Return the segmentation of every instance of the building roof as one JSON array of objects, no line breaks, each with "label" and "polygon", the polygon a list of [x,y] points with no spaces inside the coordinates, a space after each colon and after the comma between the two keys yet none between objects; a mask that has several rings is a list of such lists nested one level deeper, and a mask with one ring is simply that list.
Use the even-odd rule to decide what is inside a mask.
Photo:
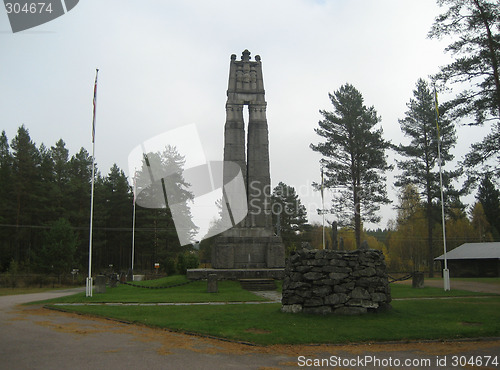
[{"label": "building roof", "polygon": [[[486,243],[466,243],[454,249],[447,253],[447,260],[454,260],[477,259],[500,259],[500,242],[488,242]],[[437,260],[444,260],[444,254],[434,259]]]}]

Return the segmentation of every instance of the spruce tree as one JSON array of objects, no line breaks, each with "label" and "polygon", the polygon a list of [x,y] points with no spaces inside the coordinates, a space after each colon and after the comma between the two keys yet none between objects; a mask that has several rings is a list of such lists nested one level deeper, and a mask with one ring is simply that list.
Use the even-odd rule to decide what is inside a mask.
[{"label": "spruce tree", "polygon": [[13,244],[15,229],[11,226],[15,223],[16,205],[13,183],[13,172],[12,167],[13,159],[7,137],[4,130],[0,137],[0,198],[2,201],[2,205],[0,208],[0,222],[3,226],[0,227],[0,272],[6,270],[14,256]]},{"label": "spruce tree", "polygon": [[56,190],[58,194],[58,200],[60,200],[58,206],[62,206],[62,201],[67,198],[67,188],[69,181],[69,152],[64,141],[61,139],[56,142],[56,144],[50,148],[50,153],[53,164],[53,173],[54,185]]},{"label": "spruce tree", "polygon": [[[183,172],[185,161],[184,157],[175,147],[167,146],[164,150],[145,155],[141,169],[137,171],[137,210],[136,216],[137,240],[136,245],[138,250],[142,250],[142,256],[137,256],[148,265],[157,262],[164,266],[167,262],[186,250],[188,246],[181,246],[179,240],[192,240],[198,228],[193,222],[189,204],[195,197],[189,190],[191,185],[184,178]],[[175,206],[175,223],[171,214]]]},{"label": "spruce tree", "polygon": [[77,228],[78,238],[78,242],[75,257],[75,264],[83,267],[88,263],[89,231],[90,202],[91,190],[91,173],[92,159],[88,152],[83,147],[78,152],[71,157],[68,164],[68,181],[66,193],[67,197],[65,203],[68,220],[73,226]]},{"label": "spruce tree", "polygon": [[0,222],[6,223],[7,219],[7,215],[4,210],[6,205],[4,202],[8,202],[12,200],[9,193],[12,189],[12,166],[13,160],[8,141],[5,131],[2,131],[0,138],[0,191],[2,202],[4,203],[1,208],[3,212],[0,215]]},{"label": "spruce tree", "polygon": [[300,242],[300,233],[304,231],[304,228],[307,223],[307,214],[305,206],[301,202],[296,192],[294,187],[289,186],[282,182],[280,182],[273,190],[271,197],[272,224],[278,228],[283,241],[288,251],[297,246]]},{"label": "spruce tree", "polygon": [[484,209],[482,203],[478,201],[474,204],[470,213],[471,219],[471,224],[476,242],[488,242],[493,241],[492,228],[485,214]]},{"label": "spruce tree", "polygon": [[50,150],[42,143],[39,147],[40,164],[38,168],[40,179],[40,183],[37,190],[38,193],[36,210],[32,215],[37,217],[33,219],[34,225],[42,225],[47,226],[60,217],[64,217],[64,207],[61,206],[62,201],[62,195],[55,186],[54,175],[54,162],[53,162]]},{"label": "spruce tree", "polygon": [[22,125],[18,130],[16,137],[12,140],[11,145],[13,155],[12,180],[14,190],[12,195],[16,204],[14,220],[16,227],[15,249],[17,261],[29,263],[31,247],[34,245],[36,234],[31,227],[33,225],[39,225],[38,213],[42,187],[41,186],[40,165],[41,161],[40,152],[31,138],[27,129]]},{"label": "spruce tree", "polygon": [[490,175],[486,174],[483,178],[478,190],[477,199],[483,206],[484,213],[491,228],[491,231],[495,240],[498,240],[500,236],[500,191],[496,189],[490,178]]},{"label": "spruce tree", "polygon": [[39,269],[44,272],[60,275],[71,272],[72,265],[77,243],[77,235],[74,231],[70,223],[65,218],[61,218],[51,224],[51,228],[47,231],[43,233],[42,247],[37,253],[35,258]]},{"label": "spruce tree", "polygon": [[131,241],[132,233],[128,231],[132,229],[132,217],[133,205],[131,188],[123,171],[115,164],[114,164],[104,182],[104,188],[108,212],[108,216],[106,222],[106,228],[110,230],[115,230],[107,233],[107,241],[108,247],[107,252],[109,261],[121,271],[131,268]]}]

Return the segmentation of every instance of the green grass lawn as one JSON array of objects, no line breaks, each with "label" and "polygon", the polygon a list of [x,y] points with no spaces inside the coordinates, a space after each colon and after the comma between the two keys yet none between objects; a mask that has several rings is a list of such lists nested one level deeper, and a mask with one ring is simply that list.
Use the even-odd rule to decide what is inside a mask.
[{"label": "green grass lawn", "polygon": [[[85,292],[73,295],[54,299],[46,302],[83,303],[114,303],[118,302],[127,303],[153,303],[170,302],[174,303],[185,302],[191,303],[198,302],[235,302],[264,301],[265,299],[241,288],[240,284],[235,281],[218,281],[219,293],[207,293],[207,283],[203,281],[196,281],[188,284],[165,289],[147,289],[134,287],[126,285],[120,285],[115,288],[107,288],[106,293],[100,294],[94,293],[92,297],[85,297]],[[413,289],[410,285],[398,284],[391,284],[392,298],[448,297],[467,296],[479,296],[488,294],[457,290],[453,290],[446,292],[442,288],[428,287],[420,289]],[[135,285],[146,286],[154,288],[182,284],[188,281],[185,276],[171,276],[171,277],[134,283]],[[281,289],[281,282],[277,282],[279,292]]]},{"label": "green grass lawn", "polygon": [[320,316],[301,314],[286,314],[280,312],[281,304],[245,305],[199,306],[64,306],[65,310],[87,314],[108,317],[146,325],[174,330],[191,332],[266,345],[275,344],[338,343],[377,341],[466,338],[496,336],[500,336],[500,320],[496,320],[500,311],[500,297],[486,297],[482,298],[464,298],[396,301],[392,303],[393,310],[382,313],[359,316]]},{"label": "green grass lawn", "polygon": [[[206,281],[195,281],[188,284],[165,289],[147,289],[134,287],[127,285],[123,285],[113,288],[106,287],[106,293],[98,294],[94,292],[93,297],[85,297],[85,293],[81,293],[69,296],[54,299],[46,302],[85,303],[97,303],[108,302],[113,303],[117,302],[130,303],[189,302],[205,302],[209,301],[213,302],[256,301],[263,301],[265,299],[241,288],[239,282],[233,281],[218,281],[219,293],[207,293],[207,285]],[[173,276],[165,278],[140,282],[134,282],[135,285],[154,287],[162,287],[185,283],[188,281],[185,276]]]}]

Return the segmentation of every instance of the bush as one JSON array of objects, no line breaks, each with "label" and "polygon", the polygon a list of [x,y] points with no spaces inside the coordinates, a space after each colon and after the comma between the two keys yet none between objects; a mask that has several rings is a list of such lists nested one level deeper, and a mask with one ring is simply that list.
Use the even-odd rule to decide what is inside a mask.
[{"label": "bush", "polygon": [[195,254],[187,252],[183,254],[179,254],[177,258],[177,269],[178,273],[184,275],[187,273],[187,269],[191,269],[196,268],[199,266],[199,260],[197,256]]},{"label": "bush", "polygon": [[78,236],[73,230],[71,225],[68,220],[61,218],[52,223],[51,227],[48,231],[44,232],[43,245],[36,257],[40,270],[46,273],[53,273],[60,275],[70,270],[78,241]]},{"label": "bush", "polygon": [[171,258],[167,258],[164,263],[165,269],[166,274],[169,276],[175,274],[176,270],[175,261]]}]

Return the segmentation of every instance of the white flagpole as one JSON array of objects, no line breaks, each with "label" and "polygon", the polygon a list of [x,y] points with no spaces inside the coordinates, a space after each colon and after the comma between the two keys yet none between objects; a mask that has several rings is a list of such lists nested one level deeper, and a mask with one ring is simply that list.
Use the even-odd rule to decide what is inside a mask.
[{"label": "white flagpole", "polygon": [[323,168],[322,166],[321,173],[321,187],[322,207],[322,241],[323,251],[325,248],[325,216],[324,197],[324,177]]},{"label": "white flagpole", "polygon": [[134,177],[133,181],[134,185],[133,196],[134,196],[133,201],[133,222],[132,243],[132,253],[131,260],[132,280],[133,280],[134,259],[135,239],[135,229],[136,209],[136,177],[137,173],[135,171],[134,173]]},{"label": "white flagpole", "polygon": [[436,117],[436,123],[438,139],[438,163],[439,167],[440,187],[441,204],[442,218],[443,240],[444,258],[444,267],[443,272],[444,288],[445,292],[450,290],[450,285],[449,272],[447,264],[447,258],[446,235],[445,216],[444,203],[443,188],[442,169],[441,148],[440,144],[441,140],[440,138],[439,121],[439,115],[438,104],[437,93],[434,86],[435,103]]},{"label": "white flagpole", "polygon": [[94,88],[93,109],[92,136],[92,168],[91,191],[90,223],[89,240],[89,259],[88,276],[86,280],[86,297],[92,297],[92,287],[93,283],[92,278],[92,243],[93,221],[94,190],[95,176],[95,133],[96,111],[97,88],[98,70],[96,68],[96,75]]}]

